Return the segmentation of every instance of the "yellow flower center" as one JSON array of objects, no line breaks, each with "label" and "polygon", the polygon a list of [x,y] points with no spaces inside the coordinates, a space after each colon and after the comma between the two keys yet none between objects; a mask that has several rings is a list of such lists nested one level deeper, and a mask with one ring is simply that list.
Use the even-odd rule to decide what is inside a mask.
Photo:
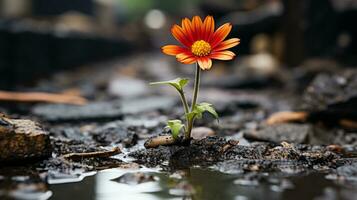
[{"label": "yellow flower center", "polygon": [[191,51],[195,56],[199,56],[200,57],[209,55],[209,54],[211,51],[211,45],[207,42],[203,40],[199,40],[195,42],[194,42],[191,47]]}]

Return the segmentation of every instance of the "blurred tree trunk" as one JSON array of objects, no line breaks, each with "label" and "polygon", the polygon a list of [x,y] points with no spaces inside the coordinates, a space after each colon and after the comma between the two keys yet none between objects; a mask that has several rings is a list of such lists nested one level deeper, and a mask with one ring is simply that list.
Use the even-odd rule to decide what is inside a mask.
[{"label": "blurred tree trunk", "polygon": [[284,59],[285,63],[289,66],[296,66],[300,64],[303,60],[304,56],[304,6],[306,2],[305,0],[283,0],[284,8],[283,26],[284,38],[284,53],[285,51]]}]

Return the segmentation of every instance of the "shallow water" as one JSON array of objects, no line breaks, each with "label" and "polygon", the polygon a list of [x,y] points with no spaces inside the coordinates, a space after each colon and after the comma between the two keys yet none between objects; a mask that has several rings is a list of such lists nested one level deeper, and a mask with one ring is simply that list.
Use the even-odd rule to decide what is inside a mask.
[{"label": "shallow water", "polygon": [[[52,191],[51,199],[56,200],[71,199],[82,200],[103,200],[126,199],[144,200],[157,199],[193,199],[204,200],[217,199],[232,200],[261,199],[352,199],[357,195],[357,191],[352,184],[350,187],[345,184],[343,186],[337,183],[333,180],[327,179],[325,174],[312,174],[281,178],[267,178],[267,180],[258,182],[253,179],[249,180],[245,179],[238,175],[226,174],[208,169],[191,168],[186,170],[177,171],[172,173],[165,173],[154,170],[145,169],[143,170],[131,170],[113,169],[101,171],[92,176],[85,177],[82,181],[69,183],[55,184],[51,184],[48,189]],[[152,178],[149,182],[137,183],[129,178],[124,180],[124,182],[118,182],[117,178],[123,175],[138,172],[142,172]]]}]

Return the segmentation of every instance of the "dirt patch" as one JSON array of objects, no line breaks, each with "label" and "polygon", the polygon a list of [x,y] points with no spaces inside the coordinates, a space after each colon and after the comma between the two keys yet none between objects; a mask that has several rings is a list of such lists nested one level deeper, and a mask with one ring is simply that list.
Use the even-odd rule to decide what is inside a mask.
[{"label": "dirt patch", "polygon": [[289,168],[299,166],[300,170],[319,169],[328,169],[336,167],[336,161],[342,158],[342,154],[334,152],[323,146],[301,145],[296,145],[285,143],[279,145],[275,145],[267,143],[254,143],[249,146],[236,145],[235,141],[217,137],[210,137],[200,140],[193,140],[189,146],[161,146],[157,148],[140,150],[129,154],[138,160],[136,162],[152,167],[158,165],[167,168],[186,168],[194,165],[209,166],[222,162],[227,164],[230,169],[230,163],[236,163],[239,170],[241,166],[247,166],[241,168],[242,170],[246,168],[251,168],[256,171],[274,171],[278,168]]}]

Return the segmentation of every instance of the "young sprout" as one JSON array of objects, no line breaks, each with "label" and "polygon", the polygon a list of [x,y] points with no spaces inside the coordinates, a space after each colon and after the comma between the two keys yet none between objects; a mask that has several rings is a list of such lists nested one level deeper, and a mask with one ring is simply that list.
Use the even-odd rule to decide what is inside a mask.
[{"label": "young sprout", "polygon": [[229,22],[221,26],[215,31],[215,23],[212,16],[207,16],[203,22],[199,16],[194,16],[192,20],[185,18],[182,21],[181,26],[175,24],[171,29],[172,35],[184,46],[168,45],[161,47],[164,54],[175,56],[178,61],[184,64],[196,64],[196,69],[193,96],[190,108],[184,92],[184,87],[188,84],[189,80],[184,78],[179,78],[168,81],[151,83],[151,85],[165,84],[170,85],[175,88],[180,95],[184,110],[186,122],[184,123],[177,119],[168,121],[167,126],[171,131],[173,138],[177,139],[181,131],[184,131],[184,140],[189,140],[191,137],[191,133],[195,119],[201,118],[204,112],[208,112],[216,118],[218,119],[218,114],[210,103],[203,102],[201,103],[197,103],[200,80],[200,74],[201,70],[209,70],[212,66],[212,59],[223,60],[230,60],[234,58],[235,54],[227,49],[234,47],[240,43],[240,39],[237,38],[225,39],[232,29],[232,25]]}]

